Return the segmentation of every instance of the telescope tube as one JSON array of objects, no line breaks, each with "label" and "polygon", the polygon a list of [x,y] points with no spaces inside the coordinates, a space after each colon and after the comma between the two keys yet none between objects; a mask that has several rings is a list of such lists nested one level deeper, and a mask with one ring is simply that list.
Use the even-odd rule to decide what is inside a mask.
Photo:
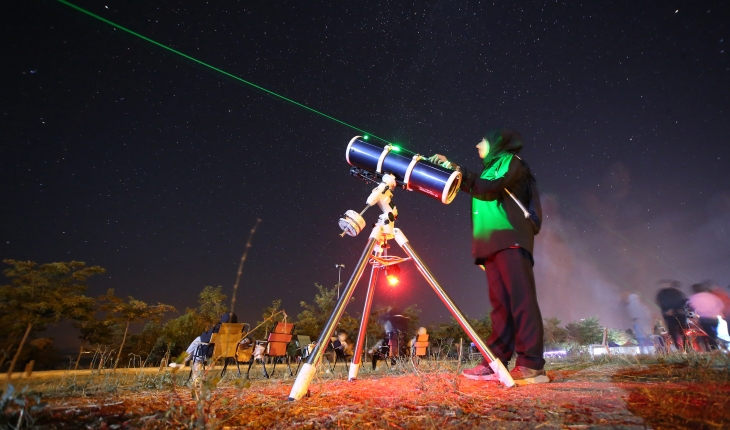
[{"label": "telescope tube", "polygon": [[409,157],[398,153],[399,149],[392,145],[381,146],[366,141],[360,136],[356,136],[349,142],[346,152],[346,161],[351,165],[378,174],[391,174],[400,182],[406,184],[406,189],[428,195],[439,200],[445,204],[451,203],[460,190],[461,173],[432,163],[419,155]]}]

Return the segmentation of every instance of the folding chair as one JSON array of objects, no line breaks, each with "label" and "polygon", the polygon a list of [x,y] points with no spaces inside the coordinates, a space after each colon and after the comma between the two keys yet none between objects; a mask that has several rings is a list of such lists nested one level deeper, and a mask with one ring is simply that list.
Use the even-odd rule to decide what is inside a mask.
[{"label": "folding chair", "polygon": [[476,347],[475,345],[471,344],[469,348],[469,352],[468,356],[470,361],[474,362],[475,361],[480,361],[484,358],[483,357],[481,353]]},{"label": "folding chair", "polygon": [[390,347],[388,341],[390,340],[386,337],[383,342],[380,346],[373,349],[373,354],[372,358],[373,364],[373,368],[375,369],[377,361],[380,360],[385,362],[387,368],[390,368]]},{"label": "folding chair", "polygon": [[[224,358],[225,362],[223,371],[221,376],[225,373],[229,358],[235,358],[235,352],[238,343],[242,338],[245,326],[251,327],[245,323],[221,323],[218,332],[211,334],[211,342],[201,342],[196,349],[191,359],[191,370],[189,376],[188,381],[192,378],[196,361],[200,361],[204,372],[209,358],[214,358],[210,361],[213,366],[218,359]],[[216,342],[220,345],[216,348]],[[240,367],[239,370],[239,377],[240,375]]]},{"label": "folding chair", "polygon": [[[331,340],[331,343],[334,354],[334,362],[332,368],[332,372],[336,368],[337,362],[342,361],[346,369],[347,369],[347,358],[348,358],[343,347],[337,348],[334,347],[334,341]],[[334,338],[335,340],[338,338]]]},{"label": "folding chair", "polygon": [[221,325],[218,333],[212,334],[211,341],[214,345],[212,360],[213,366],[219,359],[223,359],[224,365],[221,373],[221,377],[225,374],[228,365],[231,359],[235,362],[238,372],[238,376],[241,377],[241,373],[239,363],[236,357],[239,346],[245,332],[249,330],[245,326],[251,327],[245,323],[225,323]]},{"label": "folding chair", "polygon": [[445,344],[442,346],[445,348],[446,354],[445,359],[451,358],[457,358],[458,356],[458,351],[455,345],[455,339],[453,338],[447,338]]},{"label": "folding chair", "polygon": [[427,352],[429,347],[429,334],[422,334],[420,335],[416,335],[416,338],[411,347],[411,359],[417,358],[416,364],[419,363],[421,358],[427,356]]},{"label": "folding chair", "polygon": [[303,361],[309,356],[310,352],[309,347],[312,343],[310,336],[302,335],[297,335],[295,341],[298,352],[299,350],[299,355],[297,359],[298,363],[295,373],[297,373]]},{"label": "folding chair", "polygon": [[205,371],[206,364],[208,359],[207,352],[209,347],[212,347],[212,342],[205,343],[201,341],[198,345],[190,358],[190,367],[191,367],[189,375],[187,382],[191,381],[196,366],[196,362],[200,362],[203,371]]},{"label": "folding chair", "polygon": [[235,358],[237,366],[241,363],[245,364],[249,364],[253,359],[254,354],[255,350],[256,342],[251,342],[246,344],[242,343],[245,339],[239,343],[237,348]]},{"label": "folding chair", "polygon": [[[265,342],[265,352],[262,361],[263,370],[265,378],[270,378],[266,368],[266,359],[270,357],[274,359],[274,366],[271,375],[273,376],[277,362],[280,358],[285,357],[287,366],[290,372],[290,376],[293,376],[289,361],[289,357],[287,353],[288,345],[293,336],[294,324],[281,322],[277,322],[272,329],[266,341],[256,341],[259,342]],[[255,359],[252,358],[247,371],[247,378]]]},{"label": "folding chair", "polygon": [[336,363],[337,358],[334,346],[334,341],[338,339],[333,335],[328,342],[323,356],[327,359],[327,363],[329,367],[329,371],[334,371],[334,366],[332,365]]}]

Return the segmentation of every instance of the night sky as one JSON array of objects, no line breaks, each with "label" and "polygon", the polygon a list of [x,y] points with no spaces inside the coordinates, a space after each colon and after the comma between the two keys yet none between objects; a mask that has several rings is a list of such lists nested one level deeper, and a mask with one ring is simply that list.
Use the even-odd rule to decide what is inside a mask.
[{"label": "night sky", "polygon": [[[622,291],[638,291],[651,302],[659,279],[678,279],[686,285],[709,278],[726,287],[730,282],[730,3],[724,1],[479,2],[443,1],[421,2],[306,2],[76,1],[79,6],[233,74],[425,155],[438,152],[475,169],[480,166],[474,147],[488,128],[505,125],[519,130],[526,140],[523,155],[539,181],[546,217],[536,245],[536,277],[543,314],[567,321],[594,315],[615,326],[631,326],[622,320],[618,297]],[[337,281],[336,263],[344,263],[343,279],[350,276],[367,236],[340,238],[336,220],[348,209],[361,210],[372,187],[350,176],[344,154],[348,140],[360,133],[190,62],[51,0],[6,3],[0,16],[3,55],[0,64],[0,257],[45,262],[79,260],[108,269],[91,283],[91,295],[110,289],[145,301],[170,303],[180,309],[196,306],[197,293],[206,285],[222,285],[229,295],[250,228],[258,217],[263,219],[246,262],[236,312],[251,323],[272,300],[280,297],[290,314],[297,315],[300,300],[312,301],[315,281],[332,287]],[[464,312],[478,318],[489,310],[484,273],[473,265],[470,253],[470,198],[462,192],[450,206],[416,193],[396,191],[394,201],[400,211],[399,226]],[[419,305],[427,322],[445,319],[447,313],[413,266],[406,266],[398,289],[381,284],[375,298],[378,304]],[[359,312],[365,289],[362,283],[350,312]],[[374,223],[377,211],[370,210],[365,219]]]}]

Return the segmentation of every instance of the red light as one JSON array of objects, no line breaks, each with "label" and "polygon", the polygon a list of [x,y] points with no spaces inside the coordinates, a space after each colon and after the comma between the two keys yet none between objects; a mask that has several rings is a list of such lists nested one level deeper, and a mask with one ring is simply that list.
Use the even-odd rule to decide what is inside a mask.
[{"label": "red light", "polygon": [[399,283],[399,279],[400,269],[398,265],[394,265],[385,267],[386,274],[386,278],[390,286],[393,287],[397,286]]}]

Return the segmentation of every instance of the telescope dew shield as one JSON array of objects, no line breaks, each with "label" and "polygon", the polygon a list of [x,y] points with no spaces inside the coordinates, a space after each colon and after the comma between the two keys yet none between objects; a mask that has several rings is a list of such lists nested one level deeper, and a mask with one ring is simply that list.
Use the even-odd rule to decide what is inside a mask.
[{"label": "telescope dew shield", "polygon": [[404,183],[407,189],[431,196],[446,204],[451,203],[460,190],[461,175],[460,171],[454,171],[429,162],[424,158],[418,155],[411,157],[400,154],[390,144],[383,147],[363,140],[361,136],[356,136],[349,142],[346,152],[346,157],[348,164],[377,174],[392,174],[400,182]]}]

